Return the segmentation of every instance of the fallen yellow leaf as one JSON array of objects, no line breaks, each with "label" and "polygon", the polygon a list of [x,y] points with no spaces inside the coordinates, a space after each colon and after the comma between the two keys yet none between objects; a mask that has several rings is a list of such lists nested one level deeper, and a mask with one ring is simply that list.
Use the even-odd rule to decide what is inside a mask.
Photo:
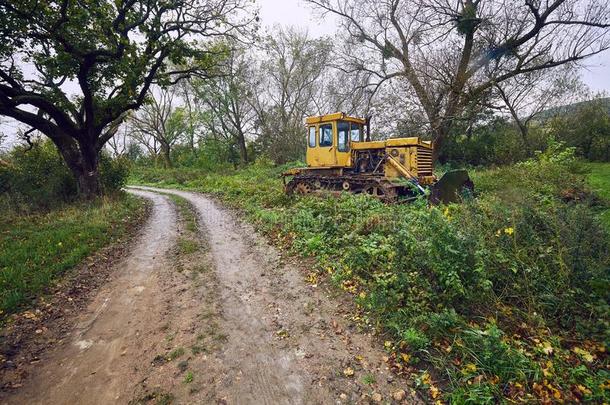
[{"label": "fallen yellow leaf", "polygon": [[587,362],[593,362],[594,358],[594,356],[592,354],[585,350],[578,347],[574,347],[573,350],[573,352],[580,356],[581,358]]},{"label": "fallen yellow leaf", "polygon": [[430,390],[430,394],[433,399],[435,399],[439,396],[440,392],[438,388],[432,385],[431,385],[429,389]]},{"label": "fallen yellow leaf", "polygon": [[352,377],[354,374],[354,370],[352,368],[348,367],[347,368],[343,370],[343,374],[347,377]]},{"label": "fallen yellow leaf", "polygon": [[477,371],[477,367],[476,365],[472,363],[468,363],[462,368],[462,372],[466,374],[471,373],[473,373]]},{"label": "fallen yellow leaf", "polygon": [[422,376],[421,380],[423,384],[428,385],[430,385],[431,381],[431,378],[428,372],[426,371]]},{"label": "fallen yellow leaf", "polygon": [[543,345],[542,350],[545,354],[549,355],[553,353],[553,349],[552,345],[548,342],[544,342]]}]

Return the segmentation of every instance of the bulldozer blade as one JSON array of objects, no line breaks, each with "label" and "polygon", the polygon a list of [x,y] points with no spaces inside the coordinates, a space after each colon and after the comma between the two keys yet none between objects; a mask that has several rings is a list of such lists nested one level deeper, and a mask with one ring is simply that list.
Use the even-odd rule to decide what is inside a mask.
[{"label": "bulldozer blade", "polygon": [[433,204],[446,204],[450,203],[461,202],[464,196],[474,192],[474,185],[469,176],[467,170],[453,170],[445,173],[430,189],[429,201]]}]

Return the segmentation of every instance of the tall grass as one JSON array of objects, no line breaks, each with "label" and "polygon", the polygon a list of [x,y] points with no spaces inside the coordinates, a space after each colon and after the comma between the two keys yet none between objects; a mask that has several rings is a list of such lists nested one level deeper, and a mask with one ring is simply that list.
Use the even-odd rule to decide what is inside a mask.
[{"label": "tall grass", "polygon": [[592,188],[595,190],[603,201],[600,205],[600,216],[606,227],[610,232],[610,163],[590,163],[586,165],[589,171],[588,176],[587,176]]},{"label": "tall grass", "polygon": [[221,174],[189,172],[174,180],[177,172],[151,172],[145,169],[133,174],[136,182],[178,186],[214,194],[241,210],[279,245],[299,255],[315,257],[317,277],[325,275],[354,298],[362,320],[386,335],[390,366],[396,371],[410,376],[434,401],[442,398],[457,403],[480,403],[507,400],[520,402],[581,401],[607,402],[609,397],[607,345],[609,340],[610,240],[594,211],[596,201],[572,152],[559,145],[534,159],[515,166],[474,172],[478,198],[459,205],[429,207],[424,200],[407,205],[385,205],[367,196],[344,195],[339,198],[285,197],[278,175],[284,169],[258,164],[244,170]]},{"label": "tall grass", "polygon": [[64,272],[72,268],[94,252],[124,236],[128,229],[143,212],[144,206],[142,201],[129,195],[119,195],[112,198],[105,198],[94,201],[69,204],[42,214],[37,214],[2,216],[0,220],[0,313],[6,314],[14,311],[37,296]]}]

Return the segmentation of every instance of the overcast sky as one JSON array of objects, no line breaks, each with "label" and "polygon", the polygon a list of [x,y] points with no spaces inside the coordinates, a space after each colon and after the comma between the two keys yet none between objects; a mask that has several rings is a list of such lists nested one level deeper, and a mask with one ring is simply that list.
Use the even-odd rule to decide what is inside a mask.
[{"label": "overcast sky", "polygon": [[[263,27],[270,27],[277,24],[284,26],[295,26],[308,31],[313,37],[334,36],[337,19],[329,14],[323,19],[318,11],[315,11],[307,4],[301,0],[257,0]],[[582,70],[582,77],[585,83],[594,91],[605,91],[610,93],[610,50],[586,61],[587,68]],[[9,134],[13,134],[19,124],[13,121],[7,122],[7,118],[0,118],[0,131]]]}]

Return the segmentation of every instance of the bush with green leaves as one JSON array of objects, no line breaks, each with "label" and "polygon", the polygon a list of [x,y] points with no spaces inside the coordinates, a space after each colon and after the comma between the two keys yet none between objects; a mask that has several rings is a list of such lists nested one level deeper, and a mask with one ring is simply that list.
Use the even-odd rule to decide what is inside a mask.
[{"label": "bush with green leaves", "polygon": [[516,163],[532,157],[551,146],[557,140],[572,148],[576,156],[592,161],[610,161],[610,98],[596,98],[592,100],[548,111],[540,115],[529,123],[525,140],[515,123],[503,117],[484,116],[475,124],[467,120],[456,123],[451,135],[443,144],[440,154],[441,163],[452,165],[498,166]]},{"label": "bush with green leaves", "polygon": [[[561,399],[574,400],[577,391],[583,400],[603,401],[608,392],[600,388],[607,379],[607,357],[601,349],[608,340],[610,239],[591,209],[595,199],[586,187],[581,169],[571,150],[558,142],[523,164],[473,172],[478,198],[455,205],[431,207],[423,200],[408,204],[387,205],[367,195],[344,194],[339,197],[285,197],[279,176],[284,168],[263,163],[227,173],[205,173],[178,186],[214,194],[229,204],[241,208],[263,231],[294,253],[315,259],[320,274],[327,274],[338,287],[353,295],[365,320],[392,341],[391,349],[404,367],[430,367],[449,401],[497,402],[504,397],[533,402],[557,395],[552,389],[560,390]],[[176,185],[173,172],[165,171],[164,184]],[[580,367],[580,374],[570,370]]]},{"label": "bush with green leaves", "polygon": [[[0,202],[6,211],[27,211],[40,209],[47,210],[73,200],[77,197],[77,187],[76,182],[53,144],[49,141],[39,141],[34,143],[32,147],[18,146],[6,154],[4,162],[0,167]],[[130,163],[124,159],[112,159],[103,152],[100,158],[100,178],[102,189],[105,193],[115,193],[123,187],[128,176]]]},{"label": "bush with green leaves", "polygon": [[7,157],[7,164],[0,168],[0,191],[3,195],[4,203],[21,210],[30,207],[37,207],[48,209],[62,202],[72,199],[76,194],[76,184],[65,164],[52,143],[48,142],[38,142],[31,148],[20,146],[13,149]]},{"label": "bush with green leaves", "polygon": [[610,161],[610,99],[606,98],[599,98],[579,104],[569,111],[551,118],[546,125],[548,134],[558,139],[575,148],[577,154],[587,159],[594,161]]},{"label": "bush with green leaves", "polygon": [[130,170],[131,164],[129,160],[121,157],[112,159],[107,153],[103,153],[100,157],[100,180],[103,192],[107,194],[110,193],[114,193],[120,190],[125,186]]}]

